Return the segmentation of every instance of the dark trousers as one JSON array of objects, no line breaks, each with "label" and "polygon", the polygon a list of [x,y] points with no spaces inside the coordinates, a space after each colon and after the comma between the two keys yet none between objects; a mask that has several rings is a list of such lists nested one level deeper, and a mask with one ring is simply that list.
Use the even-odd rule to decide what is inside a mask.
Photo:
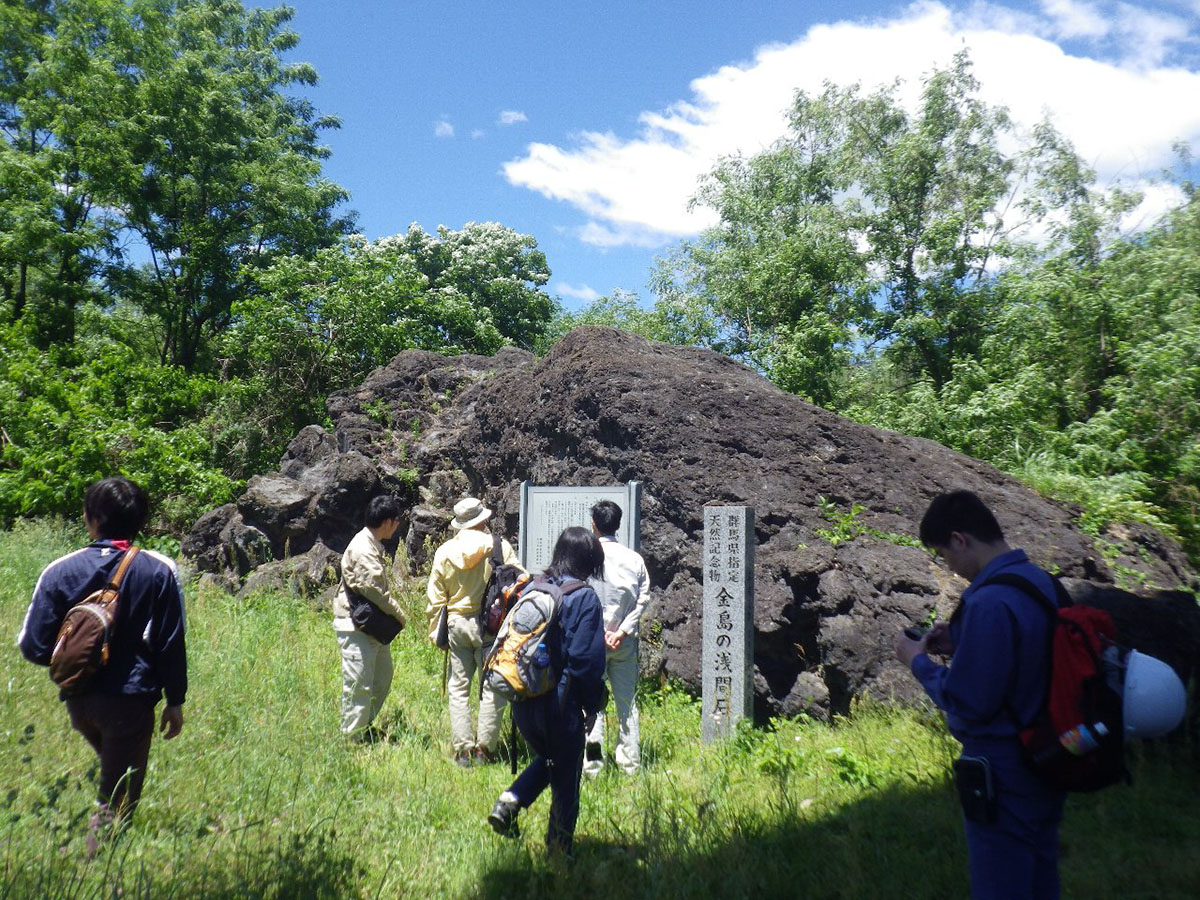
[{"label": "dark trousers", "polygon": [[509,790],[516,796],[521,807],[528,808],[549,785],[551,792],[551,804],[546,840],[547,848],[565,851],[571,851],[575,826],[578,816],[585,733],[583,719],[578,710],[560,710],[556,693],[511,704],[515,723],[536,757],[515,780]]},{"label": "dark trousers", "polygon": [[91,693],[66,699],[66,704],[72,727],[85,737],[99,757],[100,771],[98,798],[103,811],[111,815],[130,816],[140,799],[153,732],[155,702],[154,698]]},{"label": "dark trousers", "polygon": [[963,747],[971,755],[981,755],[989,758],[996,795],[996,820],[991,823],[964,822],[968,856],[972,900],[1007,900],[1011,898],[1032,898],[1036,900],[1057,900],[1060,888],[1058,870],[1058,834],[1065,798],[1063,793],[1046,789],[1023,763],[1016,738],[976,741]]}]

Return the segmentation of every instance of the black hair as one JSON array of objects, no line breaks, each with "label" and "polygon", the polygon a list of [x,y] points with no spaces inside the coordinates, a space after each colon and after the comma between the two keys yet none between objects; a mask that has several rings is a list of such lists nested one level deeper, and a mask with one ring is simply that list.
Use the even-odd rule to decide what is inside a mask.
[{"label": "black hair", "polygon": [[365,524],[370,528],[377,528],[387,521],[400,518],[401,510],[399,502],[393,497],[389,495],[380,495],[375,497],[368,503],[365,518]]},{"label": "black hair", "polygon": [[622,511],[619,505],[613,501],[605,499],[599,501],[592,506],[590,511],[592,520],[596,528],[604,536],[615,534],[621,523],[622,517]]},{"label": "black hair", "polygon": [[87,517],[94,525],[99,538],[122,540],[132,540],[144,528],[149,512],[149,500],[145,491],[137,484],[123,477],[112,477],[95,482],[87,489],[84,500],[84,511]]},{"label": "black hair", "polygon": [[985,543],[993,543],[1004,539],[1003,533],[993,513],[975,493],[965,490],[960,490],[939,495],[932,500],[920,523],[919,536],[922,543],[930,547],[946,547],[953,532],[968,534]]},{"label": "black hair", "polygon": [[563,531],[556,542],[551,563],[545,573],[554,577],[568,577],[583,580],[603,577],[604,551],[597,537],[588,529],[578,526],[572,526]]}]

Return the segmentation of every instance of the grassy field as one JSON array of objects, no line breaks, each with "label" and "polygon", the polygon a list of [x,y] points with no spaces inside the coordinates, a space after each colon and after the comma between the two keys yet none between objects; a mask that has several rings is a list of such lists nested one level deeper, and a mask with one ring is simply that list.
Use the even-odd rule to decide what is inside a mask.
[{"label": "grassy field", "polygon": [[[175,741],[154,743],[144,799],[130,832],[93,860],[85,860],[82,835],[94,793],[93,754],[70,727],[44,670],[26,663],[12,645],[38,572],[45,563],[78,545],[79,530],[41,521],[0,534],[0,626],[8,648],[0,657],[1,898],[614,897],[867,897],[946,898],[966,896],[965,848],[948,771],[956,746],[932,713],[866,704],[831,724],[793,720],[745,730],[727,743],[700,746],[698,706],[678,689],[642,685],[644,773],[632,780],[611,772],[585,785],[574,861],[547,857],[542,845],[548,796],[523,815],[521,841],[502,841],[486,827],[485,815],[510,778],[506,764],[461,771],[450,761],[446,707],[440,692],[441,658],[413,627],[395,642],[396,681],[380,722],[390,740],[370,746],[347,746],[336,733],[340,659],[327,617],[284,595],[238,601],[221,593],[188,590],[190,688],[184,733]],[[1136,747],[1130,758],[1136,785],[1070,800],[1063,834],[1063,893],[1069,897],[1194,897],[1200,894],[1200,752],[1186,741],[1170,747]],[[417,622],[422,602],[419,587],[404,598]]]}]

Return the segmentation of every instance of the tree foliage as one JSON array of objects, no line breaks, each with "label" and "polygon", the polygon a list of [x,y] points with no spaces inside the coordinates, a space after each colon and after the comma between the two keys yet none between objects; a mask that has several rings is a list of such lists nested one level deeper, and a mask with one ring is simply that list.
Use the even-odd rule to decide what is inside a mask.
[{"label": "tree foliage", "polygon": [[547,337],[550,344],[575,327],[589,325],[616,328],[638,334],[651,340],[686,346],[710,346],[718,340],[718,333],[715,322],[706,305],[686,296],[671,298],[662,297],[651,307],[644,306],[636,293],[618,289],[610,296],[598,298],[574,313],[564,312],[555,320]]},{"label": "tree foliage", "polygon": [[853,357],[880,352],[907,378],[946,382],[957,356],[972,354],[982,337],[981,323],[995,297],[987,287],[989,273],[1020,254],[1019,230],[1048,214],[1042,193],[1051,186],[1065,191],[1073,153],[1048,125],[1018,153],[1003,149],[1019,139],[1005,110],[982,103],[965,52],[950,67],[927,76],[914,111],[902,104],[900,83],[865,94],[861,88],[830,85],[816,98],[799,91],[790,114],[788,135],[763,154],[725,159],[704,181],[694,202],[716,209],[721,221],[695,242],[686,243],[662,265],[658,281],[705,299],[723,324],[727,349],[748,358],[787,388],[828,406],[844,399],[845,367]]},{"label": "tree foliage", "polygon": [[225,390],[217,381],[162,364],[121,342],[99,335],[84,341],[37,349],[22,326],[0,326],[0,522],[19,515],[55,513],[77,517],[87,484],[118,471],[140,482],[154,498],[153,531],[179,533],[211,506],[230,500],[237,483],[222,471],[223,440],[206,415]]},{"label": "tree foliage", "polygon": [[246,11],[237,0],[148,0],[133,7],[145,37],[134,103],[148,127],[140,129],[130,157],[136,174],[127,198],[126,223],[148,247],[150,263],[131,274],[121,290],[165,323],[164,359],[194,369],[207,341],[229,326],[233,301],[251,287],[253,272],[280,254],[304,254],[332,244],[346,226],[333,212],[348,194],[321,176],[321,160],[329,154],[319,143],[320,130],[336,126],[336,120],[317,116],[310,103],[284,93],[289,86],[315,84],[316,72],[307,64],[284,64],[280,56],[297,44],[297,35],[285,27],[293,12],[286,7]]},{"label": "tree foliage", "polygon": [[95,278],[115,252],[121,221],[115,213],[129,134],[129,21],[125,4],[116,0],[76,0],[66,3],[47,0],[21,0],[0,6],[0,213],[0,290],[12,320],[28,316],[35,326],[30,335],[41,344],[72,339],[75,308],[98,295]]},{"label": "tree foliage", "polygon": [[534,239],[492,222],[429,234],[414,225],[406,234],[372,243],[347,235],[351,222],[337,212],[347,193],[322,175],[321,133],[338,122],[320,115],[298,90],[317,82],[311,65],[284,61],[298,41],[287,7],[246,9],[239,0],[11,0],[0,5],[0,322],[5,356],[0,369],[0,516],[75,511],[87,481],[118,470],[140,479],[177,512],[160,515],[159,526],[180,525],[190,513],[228,497],[242,480],[272,465],[297,428],[324,418],[324,399],[410,346],[439,351],[491,353],[507,344],[539,346],[559,308],[543,289],[551,273]]},{"label": "tree foliage", "polygon": [[316,74],[307,64],[284,64],[281,56],[296,44],[297,36],[285,27],[292,14],[288,8],[247,10],[234,0],[16,0],[0,10],[3,57],[0,73],[0,223],[0,283],[11,322],[31,316],[39,345],[73,338],[74,310],[87,299],[130,298],[162,322],[161,359],[192,369],[203,366],[207,343],[229,325],[231,303],[247,289],[250,273],[280,253],[305,253],[333,243],[348,225],[334,213],[347,193],[321,176],[320,131],[337,123],[317,115],[310,103],[286,93],[291,86],[315,83]]},{"label": "tree foliage", "polygon": [[314,254],[282,257],[255,275],[252,290],[233,306],[234,322],[219,344],[227,375],[243,381],[265,446],[278,447],[302,426],[324,419],[324,400],[330,392],[353,385],[401,351],[414,348],[443,352],[492,354],[505,345],[530,346],[544,334],[558,307],[540,287],[551,275],[534,239],[496,223],[468,223],[461,231],[440,227],[436,238],[413,224],[404,235],[369,242],[358,236]]},{"label": "tree foliage", "polygon": [[551,277],[546,259],[532,236],[520,234],[496,222],[468,222],[460,231],[439,226],[435,238],[414,223],[404,235],[380,241],[381,248],[405,255],[426,279],[428,299],[438,304],[442,318],[439,328],[442,345],[464,352],[491,353],[507,342],[530,350],[538,344],[556,310],[554,301],[541,289]]}]

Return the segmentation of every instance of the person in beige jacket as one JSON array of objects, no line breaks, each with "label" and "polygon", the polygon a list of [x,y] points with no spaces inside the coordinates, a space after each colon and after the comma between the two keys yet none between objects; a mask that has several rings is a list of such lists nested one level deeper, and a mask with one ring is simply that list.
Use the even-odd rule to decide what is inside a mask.
[{"label": "person in beige jacket", "polygon": [[341,649],[343,678],[341,732],[355,740],[371,740],[376,733],[372,725],[390,690],[393,674],[393,665],[389,646],[357,629],[351,619],[347,588],[363,596],[403,625],[405,621],[403,610],[390,594],[386,557],[382,541],[392,538],[399,526],[400,506],[391,496],[377,496],[368,503],[364,528],[352,538],[341,559],[342,578],[333,605],[333,625]]},{"label": "person in beige jacket", "polygon": [[[500,719],[506,701],[484,684],[479,705],[477,734],[472,725],[469,703],[471,681],[476,672],[482,678],[483,637],[478,620],[483,596],[490,576],[493,539],[485,524],[492,514],[477,498],[466,498],[456,503],[451,528],[457,533],[436,550],[427,587],[427,608],[432,638],[441,609],[445,607],[448,613],[449,663],[448,693],[452,743],[455,760],[461,767],[494,761],[499,738]],[[504,564],[520,565],[511,545],[501,540]]]}]

